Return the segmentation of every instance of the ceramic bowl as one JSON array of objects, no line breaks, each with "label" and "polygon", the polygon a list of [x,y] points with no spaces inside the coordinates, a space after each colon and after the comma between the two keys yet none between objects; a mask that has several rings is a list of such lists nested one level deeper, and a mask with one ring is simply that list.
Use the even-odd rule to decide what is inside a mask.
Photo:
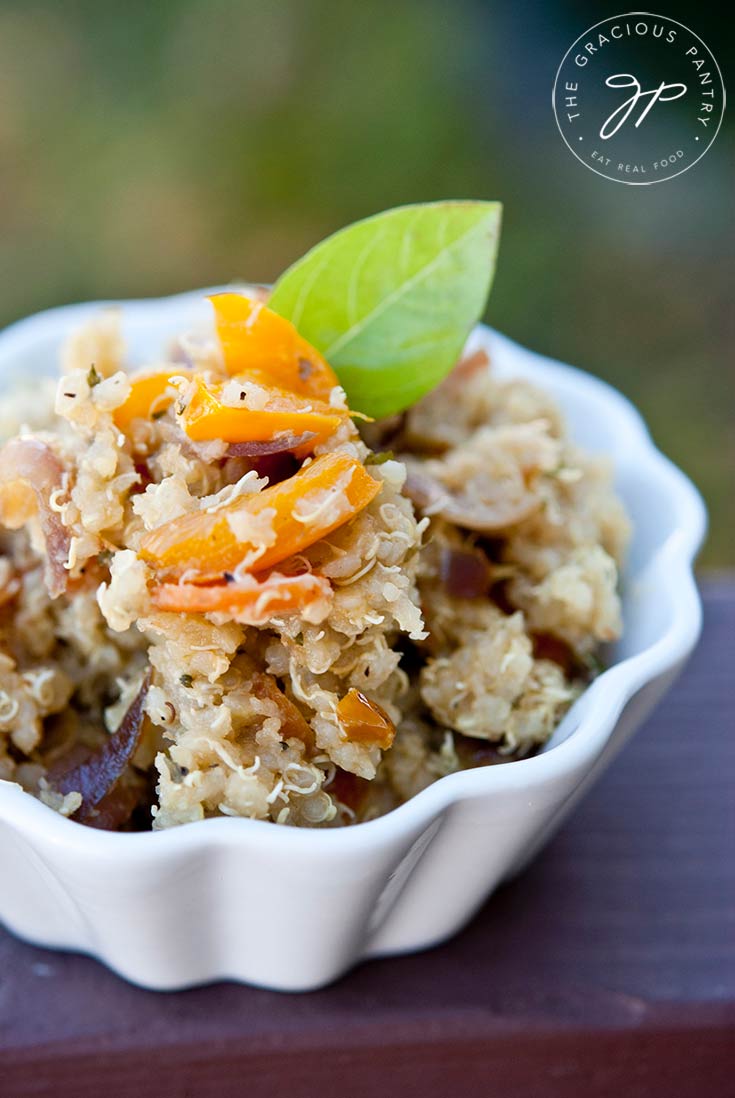
[{"label": "ceramic bowl", "polygon": [[[224,978],[289,991],[313,989],[331,982],[361,959],[425,949],[455,934],[502,881],[519,872],[548,840],[675,678],[699,637],[702,612],[691,566],[705,529],[705,510],[695,487],[654,446],[638,413],[617,391],[585,373],[534,354],[485,327],[475,329],[470,346],[487,348],[499,374],[526,377],[550,392],[563,408],[573,438],[585,448],[609,454],[615,463],[617,487],[633,519],[635,532],[623,580],[625,636],[610,654],[611,665],[579,698],[541,753],[525,760],[449,775],[385,817],[345,829],[305,831],[247,819],[216,818],[157,833],[116,834],[91,830],[61,817],[10,783],[0,782],[0,920],[18,936],[43,946],[90,953],[132,982],[154,989],[177,989]],[[59,346],[66,333],[101,307],[97,303],[56,309],[20,322],[0,335],[0,382],[55,371]],[[159,300],[120,303],[126,339],[135,363],[157,353],[171,336],[209,319],[202,292]]]}]

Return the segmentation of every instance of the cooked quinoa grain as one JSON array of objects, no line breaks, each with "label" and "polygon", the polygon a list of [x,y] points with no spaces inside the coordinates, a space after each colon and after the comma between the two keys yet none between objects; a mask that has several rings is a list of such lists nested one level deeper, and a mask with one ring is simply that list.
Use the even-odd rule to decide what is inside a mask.
[{"label": "cooked quinoa grain", "polygon": [[629,527],[606,462],[582,453],[567,439],[561,415],[549,397],[524,381],[497,380],[482,352],[462,361],[444,383],[403,416],[358,430],[327,364],[300,368],[294,393],[260,374],[233,377],[212,339],[182,338],[175,357],[129,373],[116,315],[108,311],[67,343],[57,390],[43,386],[5,398],[1,415],[6,441],[0,477],[0,778],[18,782],[54,810],[100,827],[162,828],[216,816],[241,816],[306,827],[348,825],[386,812],[449,772],[527,755],[542,745],[585,683],[599,647],[621,635],[618,576]]}]

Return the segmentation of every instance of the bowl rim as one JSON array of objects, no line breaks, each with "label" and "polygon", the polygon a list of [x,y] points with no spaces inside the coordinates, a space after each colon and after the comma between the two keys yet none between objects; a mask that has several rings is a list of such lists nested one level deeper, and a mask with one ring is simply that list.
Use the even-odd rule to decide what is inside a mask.
[{"label": "bowl rim", "polygon": [[[672,618],[665,632],[649,646],[604,670],[584,692],[579,721],[566,738],[543,753],[491,767],[481,767],[444,776],[401,805],[382,816],[349,827],[317,829],[274,827],[271,821],[226,817],[210,818],[159,831],[127,833],[98,831],[61,816],[11,781],[0,780],[0,821],[44,843],[56,844],[85,858],[113,853],[118,858],[139,862],[142,857],[174,857],[216,844],[242,846],[248,840],[275,852],[282,850],[308,855],[345,854],[413,837],[460,800],[514,791],[529,791],[574,768],[604,748],[626,703],[647,683],[679,665],[693,649],[701,632],[702,606],[693,571],[694,559],[706,533],[707,517],[703,499],[688,477],[656,448],[640,412],[617,389],[593,375],[530,350],[484,325],[478,325],[469,338],[469,346],[489,340],[490,347],[527,361],[532,368],[590,392],[616,416],[616,430],[624,430],[626,445],[635,449],[639,465],[666,481],[677,513],[672,533],[657,552],[657,560],[666,565]],[[161,297],[97,301],[55,307],[18,320],[0,333],[0,367],[44,336],[57,335],[104,307],[117,307],[141,315],[185,306],[226,287],[214,287]]]}]

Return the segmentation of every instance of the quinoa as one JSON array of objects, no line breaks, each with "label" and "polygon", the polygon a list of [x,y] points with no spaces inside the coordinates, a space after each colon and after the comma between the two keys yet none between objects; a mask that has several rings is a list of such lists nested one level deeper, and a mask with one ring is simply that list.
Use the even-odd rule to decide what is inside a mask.
[{"label": "quinoa", "polygon": [[[601,645],[619,637],[622,628],[617,581],[630,529],[605,461],[581,452],[567,439],[562,417],[548,396],[523,380],[497,380],[483,354],[465,358],[441,385],[403,416],[357,429],[336,386],[328,400],[339,424],[302,455],[296,438],[284,473],[280,454],[241,453],[219,439],[195,440],[181,426],[196,394],[191,372],[222,388],[224,410],[260,412],[268,403],[258,379],[235,384],[213,343],[184,337],[175,355],[130,374],[115,314],[107,311],[71,339],[63,351],[59,384],[11,394],[3,402],[2,426],[7,442],[0,496],[0,778],[17,782],[57,812],[81,819],[83,790],[65,788],[72,758],[94,760],[120,727],[147,675],[143,716],[125,772],[99,794],[104,805],[124,790],[126,810],[114,826],[162,828],[216,816],[242,816],[297,826],[342,826],[381,815],[453,770],[521,758],[542,746],[591,676]],[[264,492],[327,456],[341,456],[344,470],[329,487],[312,489],[291,508],[299,529],[330,529],[275,566],[257,569],[277,542],[276,511],[254,505]],[[220,518],[236,542],[252,547],[233,567],[171,577],[145,550],[179,524],[208,522],[202,553],[221,538]],[[139,379],[159,370],[172,378],[147,415],[120,420]],[[292,610],[278,598],[292,582],[312,594]],[[373,496],[356,510],[356,469]],[[180,600],[201,598],[214,591],[206,607],[190,612]]]}]

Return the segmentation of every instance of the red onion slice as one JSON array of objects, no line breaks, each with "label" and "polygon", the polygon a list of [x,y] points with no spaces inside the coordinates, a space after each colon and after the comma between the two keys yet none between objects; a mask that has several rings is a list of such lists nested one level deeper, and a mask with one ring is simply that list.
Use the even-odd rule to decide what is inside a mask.
[{"label": "red onion slice", "polygon": [[275,455],[293,451],[306,444],[316,437],[316,432],[306,431],[300,435],[286,434],[264,441],[246,441],[230,443],[225,454],[226,457],[244,457],[257,458]]},{"label": "red onion slice", "polygon": [[61,487],[64,469],[60,460],[48,444],[35,437],[10,439],[0,451],[0,522],[12,529],[19,529],[34,512],[26,496],[13,498],[12,488],[20,483],[35,495],[35,502],[46,546],[45,579],[49,593],[53,599],[66,590],[68,579],[67,563],[69,554],[70,536],[60,517],[50,506],[52,493]]},{"label": "red onion slice", "polygon": [[128,708],[118,728],[99,749],[80,759],[78,751],[73,751],[48,771],[48,783],[60,793],[80,792],[83,803],[71,817],[78,822],[101,829],[114,830],[126,823],[138,800],[135,791],[117,784],[130,763],[140,741],[144,717],[144,705],[151,679],[151,672],[149,668],[136,696]]},{"label": "red onion slice", "polygon": [[479,598],[487,595],[490,587],[491,579],[491,571],[486,557],[480,550],[462,549],[451,547],[444,547],[441,551],[439,563],[439,575],[445,589],[450,596],[464,598]]}]

